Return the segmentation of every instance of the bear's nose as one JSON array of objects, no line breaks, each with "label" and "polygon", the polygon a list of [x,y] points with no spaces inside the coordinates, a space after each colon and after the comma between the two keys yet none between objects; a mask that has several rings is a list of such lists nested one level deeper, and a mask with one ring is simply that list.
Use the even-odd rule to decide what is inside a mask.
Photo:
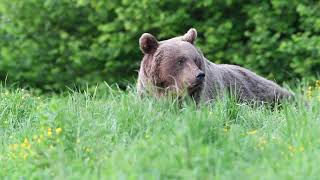
[{"label": "bear's nose", "polygon": [[204,80],[205,75],[206,74],[202,72],[200,73],[196,76],[196,78],[199,82],[200,81]]}]

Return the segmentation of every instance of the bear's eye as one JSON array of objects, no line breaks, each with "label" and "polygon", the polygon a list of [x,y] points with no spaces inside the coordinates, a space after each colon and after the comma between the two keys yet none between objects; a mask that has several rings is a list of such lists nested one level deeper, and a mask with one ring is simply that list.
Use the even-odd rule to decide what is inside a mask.
[{"label": "bear's eye", "polygon": [[186,59],[184,57],[180,57],[179,59],[178,57],[177,63],[178,65],[182,65],[185,61]]},{"label": "bear's eye", "polygon": [[194,62],[195,62],[196,65],[200,67],[201,63],[201,59],[199,58],[195,58]]}]

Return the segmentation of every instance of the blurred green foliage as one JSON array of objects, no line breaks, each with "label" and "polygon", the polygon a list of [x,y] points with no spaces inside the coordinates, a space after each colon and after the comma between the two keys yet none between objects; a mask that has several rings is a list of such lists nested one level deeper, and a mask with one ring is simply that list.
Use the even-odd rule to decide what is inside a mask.
[{"label": "blurred green foliage", "polygon": [[315,77],[320,70],[320,3],[315,0],[267,0],[263,1],[249,0],[183,0],[179,1],[165,0],[123,0],[119,1],[99,0],[0,0],[0,14],[1,18],[0,27],[0,77],[3,81],[7,75],[9,81],[46,90],[57,90],[76,85],[94,84],[104,81],[111,82],[121,82],[136,77],[142,55],[138,46],[138,39],[143,32],[149,32],[153,34],[159,39],[164,39],[183,34],[191,27],[195,27],[198,31],[199,36],[197,43],[208,59],[217,63],[233,63],[249,68],[266,77],[280,81],[304,77]]}]

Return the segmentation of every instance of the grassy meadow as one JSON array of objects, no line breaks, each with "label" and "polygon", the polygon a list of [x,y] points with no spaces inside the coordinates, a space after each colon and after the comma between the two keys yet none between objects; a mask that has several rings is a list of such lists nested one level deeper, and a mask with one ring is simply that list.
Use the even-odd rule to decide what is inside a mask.
[{"label": "grassy meadow", "polygon": [[148,98],[141,99],[137,97],[134,88],[125,92],[105,87],[103,91],[71,92],[66,95],[39,96],[29,91],[21,89],[0,88],[0,179],[155,179],[318,179],[320,170],[320,83],[304,90],[297,90],[297,99],[295,103],[285,104],[280,108],[271,109],[264,106],[254,107],[244,104],[239,104],[227,99],[196,108],[192,102],[186,102],[180,108],[173,100]]}]

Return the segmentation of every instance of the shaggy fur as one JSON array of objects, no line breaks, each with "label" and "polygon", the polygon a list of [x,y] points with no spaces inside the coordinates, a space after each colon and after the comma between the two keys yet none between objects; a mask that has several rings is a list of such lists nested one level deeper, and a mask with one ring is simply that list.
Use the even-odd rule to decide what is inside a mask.
[{"label": "shaggy fur", "polygon": [[158,42],[155,37],[148,33],[144,33],[139,40],[140,48],[144,55],[140,68],[137,86],[138,93],[142,95],[147,93],[157,97],[165,95],[169,92],[174,92],[181,96],[186,92],[198,102],[203,101],[208,102],[219,97],[223,97],[226,92],[230,92],[236,95],[240,101],[244,101],[248,102],[255,101],[261,102],[274,103],[280,100],[287,99],[293,96],[292,93],[284,89],[275,83],[256,74],[247,69],[234,65],[216,64],[209,61],[203,56],[202,52],[195,47],[194,43],[197,36],[196,30],[192,28],[183,36],[177,37],[167,40]]}]

